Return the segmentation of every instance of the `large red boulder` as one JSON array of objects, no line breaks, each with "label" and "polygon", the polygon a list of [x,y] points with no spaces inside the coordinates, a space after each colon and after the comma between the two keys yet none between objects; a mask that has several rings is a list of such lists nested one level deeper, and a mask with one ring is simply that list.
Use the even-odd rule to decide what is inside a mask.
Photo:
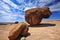
[{"label": "large red boulder", "polygon": [[40,24],[40,23],[43,17],[44,18],[49,18],[51,14],[51,12],[48,7],[43,7],[45,8],[33,8],[25,11],[25,18],[26,22],[32,25],[35,25]]}]

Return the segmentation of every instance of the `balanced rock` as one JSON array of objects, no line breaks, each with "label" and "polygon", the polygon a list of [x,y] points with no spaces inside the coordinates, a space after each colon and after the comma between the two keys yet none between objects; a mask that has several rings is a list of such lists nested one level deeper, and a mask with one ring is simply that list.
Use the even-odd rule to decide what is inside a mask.
[{"label": "balanced rock", "polygon": [[43,17],[44,18],[49,18],[51,14],[51,12],[48,7],[45,7],[41,8],[33,8],[25,11],[25,18],[26,22],[30,24],[31,25],[35,25],[40,24],[40,23]]}]

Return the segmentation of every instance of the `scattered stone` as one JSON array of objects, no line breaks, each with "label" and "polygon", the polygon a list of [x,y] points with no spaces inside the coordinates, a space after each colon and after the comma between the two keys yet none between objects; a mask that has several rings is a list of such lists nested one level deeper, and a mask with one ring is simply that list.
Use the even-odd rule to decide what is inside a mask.
[{"label": "scattered stone", "polygon": [[16,24],[20,22],[16,21],[15,24]]}]

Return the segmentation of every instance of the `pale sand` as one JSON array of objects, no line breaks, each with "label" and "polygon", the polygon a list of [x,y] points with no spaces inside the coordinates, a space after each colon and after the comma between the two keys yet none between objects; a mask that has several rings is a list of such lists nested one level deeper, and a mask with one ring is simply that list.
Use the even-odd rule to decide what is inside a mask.
[{"label": "pale sand", "polygon": [[[29,31],[31,35],[27,37],[26,36],[26,40],[60,40],[60,20],[48,20],[44,21],[44,19],[41,23],[43,24],[39,25],[33,26],[31,28],[29,25]],[[8,27],[11,25],[0,25],[0,40],[9,40],[8,37],[8,31],[9,33],[8,28]]]}]

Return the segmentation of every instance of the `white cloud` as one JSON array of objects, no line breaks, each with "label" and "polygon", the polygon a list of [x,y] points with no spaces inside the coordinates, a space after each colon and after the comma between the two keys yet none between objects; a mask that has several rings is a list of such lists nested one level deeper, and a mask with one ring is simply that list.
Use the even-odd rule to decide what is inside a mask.
[{"label": "white cloud", "polygon": [[56,1],[54,0],[37,0],[40,2],[45,2],[49,3],[53,1]]},{"label": "white cloud", "polygon": [[60,2],[58,2],[58,3],[51,6],[49,6],[49,7],[52,12],[55,11],[60,11]]},{"label": "white cloud", "polygon": [[2,15],[2,19],[4,19],[6,21],[13,21],[14,20],[15,21],[16,20],[16,16],[12,15]]},{"label": "white cloud", "polygon": [[4,8],[5,9],[10,9],[9,6],[2,2],[0,2],[0,6]]},{"label": "white cloud", "polygon": [[4,14],[2,15],[6,14],[6,12],[1,10],[0,9],[0,14]]},{"label": "white cloud", "polygon": [[23,0],[17,0],[18,3],[23,3],[25,1]]},{"label": "white cloud", "polygon": [[13,12],[11,13],[7,13],[4,11],[0,10],[1,17],[0,18],[2,17],[3,20],[2,21],[4,20],[8,22],[11,21],[16,21],[17,19],[17,17],[22,18],[21,21],[24,17],[24,15],[20,15],[16,13],[13,14]]},{"label": "white cloud", "polygon": [[60,8],[56,9],[49,9],[53,12],[57,11],[58,12],[59,11],[60,13]]},{"label": "white cloud", "polygon": [[18,6],[11,1],[9,0],[2,0],[12,6],[13,8],[17,8],[18,10]]},{"label": "white cloud", "polygon": [[0,10],[5,11],[8,13],[8,12],[12,12],[9,10],[11,9],[8,5],[1,1],[0,4]]},{"label": "white cloud", "polygon": [[28,7],[25,7],[25,10],[32,8],[43,7],[48,4],[51,4],[49,3],[56,1],[54,0],[35,0],[35,3],[34,4],[30,2],[32,0],[29,0],[29,3],[25,5]]},{"label": "white cloud", "polygon": [[19,17],[24,18],[24,15],[18,15]]},{"label": "white cloud", "polygon": [[25,11],[32,8],[38,8],[35,6],[31,7],[25,7],[24,11]]}]

